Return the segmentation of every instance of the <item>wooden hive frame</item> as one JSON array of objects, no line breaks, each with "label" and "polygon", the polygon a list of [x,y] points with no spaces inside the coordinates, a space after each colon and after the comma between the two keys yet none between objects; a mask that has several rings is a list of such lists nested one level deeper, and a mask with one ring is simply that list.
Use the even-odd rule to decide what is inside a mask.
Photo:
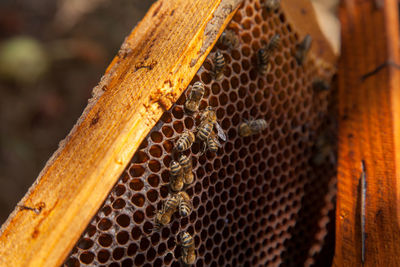
[{"label": "wooden hive frame", "polygon": [[[37,179],[19,205],[33,208],[33,211],[17,207],[1,229],[0,244],[0,266],[57,266],[61,264],[85,228],[87,224],[98,209],[145,136],[158,120],[163,112],[171,106],[185,89],[241,3],[239,0],[208,0],[190,1],[186,0],[172,1],[160,0],[152,6],[145,17],[126,39],[119,52],[110,65],[98,86],[93,89],[93,97],[77,123],[46,165]],[[312,51],[314,56],[329,64],[334,64],[336,56],[318,26],[312,6],[308,1],[286,0],[282,7],[290,23],[296,26],[301,37],[310,32],[315,41]]]},{"label": "wooden hive frame", "polygon": [[399,216],[399,193],[400,139],[399,106],[400,65],[398,0],[366,1],[347,0],[341,2],[339,14],[342,26],[342,54],[340,60],[338,75],[339,85],[339,123],[338,186],[336,224],[336,246],[334,266],[398,266],[400,245]]}]

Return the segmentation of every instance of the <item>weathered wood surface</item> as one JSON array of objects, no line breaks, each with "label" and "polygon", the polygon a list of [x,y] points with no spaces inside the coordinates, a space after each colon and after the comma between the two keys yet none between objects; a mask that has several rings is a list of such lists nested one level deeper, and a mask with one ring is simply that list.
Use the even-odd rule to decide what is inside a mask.
[{"label": "weathered wood surface", "polygon": [[40,212],[17,208],[2,227],[0,239],[0,266],[57,266],[61,264],[88,223],[100,206],[144,137],[159,118],[164,110],[169,108],[187,86],[217,39],[222,30],[231,18],[240,1],[236,0],[200,0],[196,1],[178,0],[174,1],[160,0],[153,5],[144,18],[125,41],[121,49],[107,70],[99,85],[94,90],[94,95],[78,122],[56,152],[20,204],[30,207],[42,206]]},{"label": "weathered wood surface", "polygon": [[[340,18],[342,25],[342,54],[339,66],[339,145],[336,235],[336,248],[333,266],[400,266],[399,200],[400,136],[400,99],[399,22],[397,0],[384,0],[381,5],[376,5],[381,1],[344,0],[340,7]],[[363,183],[363,166],[364,165],[365,182]],[[361,193],[365,187],[365,196]],[[365,225],[361,224],[364,216]]]},{"label": "weathered wood surface", "polygon": [[[144,18],[125,41],[118,54],[108,68],[99,85],[94,89],[93,96],[78,122],[42,171],[37,180],[19,204],[36,209],[35,211],[17,208],[2,227],[0,235],[0,266],[59,266],[64,260],[81,234],[104,200],[143,139],[158,120],[163,112],[175,102],[187,86],[239,5],[241,0],[178,0],[174,1],[160,0],[153,5]],[[310,3],[306,0],[286,0],[294,5],[281,6],[294,28],[308,27],[299,31],[301,35],[311,33],[317,42],[313,47],[313,54],[321,56],[324,62],[333,64],[336,56],[320,30]],[[306,9],[308,13],[298,13],[293,6]],[[303,23],[306,16],[309,26]]]}]

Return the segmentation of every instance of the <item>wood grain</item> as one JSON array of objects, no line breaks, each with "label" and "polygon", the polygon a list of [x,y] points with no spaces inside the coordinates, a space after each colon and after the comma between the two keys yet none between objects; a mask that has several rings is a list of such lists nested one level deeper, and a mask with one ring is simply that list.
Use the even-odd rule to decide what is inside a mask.
[{"label": "wood grain", "polygon": [[142,140],[160,117],[164,110],[169,108],[187,86],[224,28],[231,18],[240,1],[236,0],[202,0],[194,1],[180,0],[172,1],[160,0],[152,6],[144,18],[125,41],[119,53],[108,68],[100,83],[94,90],[93,97],[76,125],[49,162],[20,204],[30,207],[44,206],[38,214],[31,210],[16,208],[2,228],[0,239],[0,266],[59,266],[104,200]]},{"label": "wood grain", "polygon": [[[172,105],[186,88],[227,24],[241,0],[178,0],[172,1],[160,0],[151,7],[145,17],[127,38],[98,85],[93,91],[93,97],[75,126],[46,165],[35,183],[19,204],[36,209],[32,210],[17,207],[0,230],[0,266],[59,266],[63,261],[89,222],[103,202],[141,142],[166,109]],[[315,15],[310,11],[308,18],[309,24],[307,32],[311,31],[324,49],[321,57],[333,54],[317,25]],[[294,14],[287,16],[293,26],[302,25],[299,21],[304,19],[303,15]],[[308,1],[300,1],[308,11],[312,7]],[[336,56],[330,56],[331,64]],[[298,0],[286,0],[293,3]]]},{"label": "wood grain", "polygon": [[[373,1],[345,0],[340,5],[340,18],[342,25],[342,54],[339,66],[339,136],[338,181],[336,234],[336,248],[333,266],[399,266],[400,259],[399,205],[399,193],[400,113],[400,96],[399,92],[400,78],[400,69],[394,65],[399,63],[399,36],[397,0],[385,0],[383,7],[377,7]],[[365,205],[365,256],[362,258],[362,247],[361,208]],[[362,203],[361,187],[362,161],[365,166],[365,203]]]}]

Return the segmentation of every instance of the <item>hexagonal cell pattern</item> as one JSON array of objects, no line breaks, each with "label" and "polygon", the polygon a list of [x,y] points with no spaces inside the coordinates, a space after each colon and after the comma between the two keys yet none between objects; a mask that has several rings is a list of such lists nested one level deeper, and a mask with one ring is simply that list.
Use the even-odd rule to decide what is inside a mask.
[{"label": "hexagonal cell pattern", "polygon": [[[194,209],[189,217],[181,218],[178,213],[174,214],[170,224],[158,232],[153,231],[154,215],[168,195],[169,172],[168,167],[174,156],[172,152],[175,141],[183,131],[196,129],[198,118],[185,114],[183,107],[188,91],[165,113],[143,142],[112,191],[65,261],[64,266],[179,266],[180,248],[177,235],[182,231],[187,231],[194,237],[197,259],[194,266],[326,266],[326,258],[332,257],[333,224],[335,188],[335,174],[336,132],[335,85],[330,91],[316,92],[312,87],[313,80],[318,77],[330,80],[334,71],[328,67],[321,67],[315,59],[309,57],[304,66],[299,66],[293,56],[293,51],[300,40],[293,27],[286,22],[284,14],[280,11],[269,15],[257,1],[246,1],[228,27],[236,33],[240,40],[239,47],[232,49],[220,44],[215,47],[191,82],[202,81],[205,85],[205,94],[199,109],[203,109],[208,105],[216,109],[218,121],[228,137],[216,154],[208,152],[202,154],[201,145],[196,142],[186,154],[192,154],[195,182],[185,190],[192,199]],[[276,33],[281,35],[282,45],[273,57],[271,71],[264,77],[258,73],[256,55],[258,49]],[[246,137],[239,136],[238,129],[243,120],[264,118],[269,126],[262,133]],[[217,48],[222,52],[226,61],[225,76],[221,81],[215,82],[212,75],[212,59]]]}]

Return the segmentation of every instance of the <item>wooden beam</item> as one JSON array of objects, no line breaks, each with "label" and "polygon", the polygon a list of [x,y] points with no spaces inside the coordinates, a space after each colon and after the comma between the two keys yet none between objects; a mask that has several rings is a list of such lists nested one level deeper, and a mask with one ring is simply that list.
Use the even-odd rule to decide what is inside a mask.
[{"label": "wooden beam", "polygon": [[142,140],[157,121],[165,110],[173,104],[188,85],[240,3],[240,0],[177,0],[173,1],[159,0],[150,9],[145,17],[124,42],[121,49],[108,68],[99,85],[94,89],[92,98],[80,119],[49,161],[35,183],[19,204],[34,209],[16,208],[1,229],[0,244],[0,266],[59,266],[70,251],[92,217],[97,211]]},{"label": "wooden beam", "polygon": [[335,66],[339,55],[339,51],[335,48],[335,43],[339,43],[339,36],[334,31],[328,39],[320,28],[322,28],[317,19],[317,14],[313,6],[309,0],[298,0],[296,1],[282,1],[281,4],[289,23],[294,26],[301,40],[308,34],[312,36],[313,40],[312,42],[311,51],[318,60],[322,60]]},{"label": "wooden beam", "polygon": [[337,208],[335,266],[398,266],[400,259],[399,203],[400,181],[399,171],[400,165],[400,94],[399,90],[400,80],[398,9],[396,0],[385,0],[382,5],[377,5],[377,1],[344,0],[340,7],[340,18],[342,26],[342,54],[339,66],[339,143]]}]

